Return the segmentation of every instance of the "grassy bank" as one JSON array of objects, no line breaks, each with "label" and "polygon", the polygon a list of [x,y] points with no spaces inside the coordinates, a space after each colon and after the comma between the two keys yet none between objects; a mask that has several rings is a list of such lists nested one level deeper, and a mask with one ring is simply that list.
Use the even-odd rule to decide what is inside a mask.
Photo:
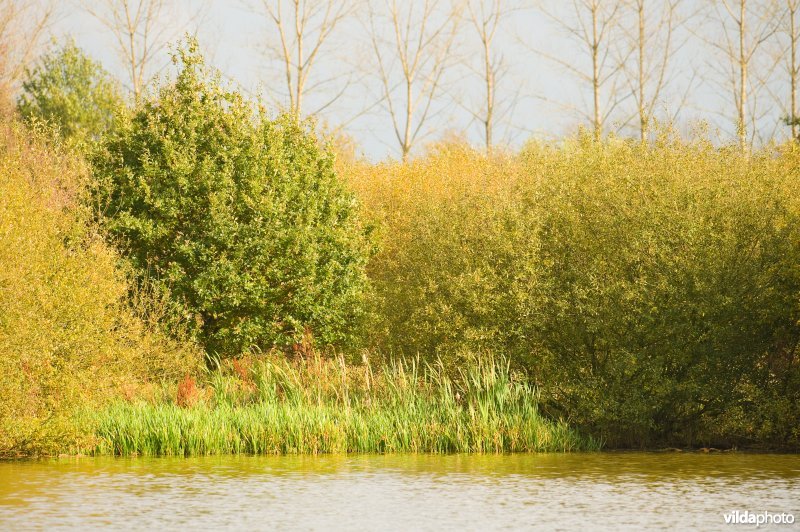
[{"label": "grassy bank", "polygon": [[547,420],[538,412],[536,392],[505,364],[490,360],[477,360],[454,378],[437,367],[400,364],[374,371],[368,364],[349,366],[340,361],[315,358],[292,363],[279,359],[239,361],[209,375],[208,387],[197,387],[191,379],[184,380],[174,398],[159,397],[149,402],[117,403],[93,415],[98,439],[93,453],[125,455],[200,455],[233,453],[268,454],[358,452],[471,452],[568,451],[598,449],[598,442],[580,436],[564,423]]}]

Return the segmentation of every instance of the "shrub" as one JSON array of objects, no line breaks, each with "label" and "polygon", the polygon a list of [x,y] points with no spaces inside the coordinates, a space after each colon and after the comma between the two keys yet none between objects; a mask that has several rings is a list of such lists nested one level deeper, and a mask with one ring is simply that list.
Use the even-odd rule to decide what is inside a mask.
[{"label": "shrub", "polygon": [[100,201],[104,206],[103,226],[133,264],[141,279],[149,278],[168,290],[178,311],[191,323],[193,331],[209,352],[231,357],[247,350],[289,346],[311,335],[320,346],[349,347],[356,342],[366,286],[365,266],[371,249],[366,231],[358,219],[355,199],[340,183],[334,171],[332,153],[322,147],[310,127],[286,116],[270,121],[262,113],[257,117],[238,93],[222,88],[218,75],[209,75],[193,41],[174,56],[181,69],[174,84],[163,87],[156,98],[145,102],[106,139],[94,163]]},{"label": "shrub", "polygon": [[117,84],[98,62],[94,61],[71,41],[61,47],[43,55],[36,66],[27,72],[26,78],[23,82],[23,91],[16,102],[19,115],[27,122],[40,121],[53,125],[61,138],[71,144],[81,146],[96,140],[112,127],[115,114],[124,104]]},{"label": "shrub", "polygon": [[180,346],[164,338],[156,328],[139,318],[126,302],[128,286],[124,273],[117,269],[118,256],[97,237],[79,200],[86,183],[86,171],[80,161],[54,153],[39,141],[29,141],[30,132],[8,120],[0,129],[0,354],[0,455],[46,453],[68,448],[84,435],[84,428],[74,414],[79,407],[97,405],[125,390],[140,388],[149,381],[174,378],[198,368],[199,356],[190,346]]},{"label": "shrub", "polygon": [[531,144],[517,155],[487,159],[461,146],[443,146],[425,158],[407,164],[353,165],[348,171],[352,184],[381,228],[383,247],[370,266],[383,330],[374,340],[379,349],[407,357],[443,357],[456,372],[460,353],[477,350],[500,353],[529,374],[542,391],[543,408],[553,417],[563,417],[613,445],[771,442],[798,445],[800,409],[787,406],[800,400],[800,361],[797,357],[800,280],[800,208],[793,190],[800,175],[796,149],[768,151],[748,157],[733,150],[715,148],[703,142],[687,145],[665,135],[655,146],[612,139],[600,143],[588,137],[573,138],[560,146]]},{"label": "shrub", "polygon": [[350,181],[380,228],[381,250],[370,264],[369,272],[376,291],[376,328],[371,341],[380,352],[412,357],[421,356],[432,362],[440,358],[452,366],[457,364],[462,354],[492,349],[507,354],[516,340],[520,318],[516,313],[520,287],[526,288],[532,274],[530,254],[535,250],[535,231],[514,190],[516,168],[506,159],[487,160],[466,147],[449,144],[436,149],[429,157],[407,163],[393,163],[375,166],[358,165],[349,169]]},{"label": "shrub", "polygon": [[[800,285],[796,264],[800,258],[800,220],[794,195],[788,192],[797,175],[796,163],[767,152],[749,158],[737,151],[717,150],[703,143],[688,146],[666,139],[654,147],[622,142],[599,144],[583,139],[556,153],[523,153],[527,170],[538,177],[535,210],[539,219],[539,282],[530,289],[524,308],[529,318],[522,331],[532,340],[527,360],[558,410],[615,445],[645,445],[654,443],[746,443],[754,439],[758,417],[775,405],[781,389],[796,396],[800,390],[783,388],[799,368],[792,362],[778,376],[768,359],[792,359],[799,338],[797,301]],[[709,428],[737,407],[745,410],[745,422],[723,434]],[[756,400],[752,388],[768,391]]]}]

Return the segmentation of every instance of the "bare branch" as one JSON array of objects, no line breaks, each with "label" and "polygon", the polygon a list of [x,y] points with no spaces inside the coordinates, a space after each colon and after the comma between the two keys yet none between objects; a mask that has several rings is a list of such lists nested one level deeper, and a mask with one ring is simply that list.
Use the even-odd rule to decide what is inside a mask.
[{"label": "bare branch", "polygon": [[[330,39],[340,24],[353,14],[358,4],[356,0],[260,0],[256,2],[249,0],[243,0],[244,5],[252,12],[259,14],[264,18],[270,28],[277,31],[277,42],[269,38],[262,39],[269,60],[277,60],[281,65],[285,79],[285,87],[289,111],[298,118],[302,116],[306,95],[325,88],[337,80],[333,77],[309,84],[314,67],[319,58],[327,51]],[[349,77],[344,86],[335,91],[332,98],[324,103],[317,111],[328,107],[345,94],[346,88],[350,83]]]},{"label": "bare branch", "polygon": [[639,137],[642,142],[646,139],[649,127],[662,93],[673,78],[674,73],[670,67],[673,57],[687,41],[685,37],[681,42],[675,43],[676,33],[687,20],[679,11],[684,0],[667,0],[657,5],[647,0],[632,0],[624,6],[631,16],[632,31],[626,31],[626,38],[623,43],[629,58],[633,56],[634,62],[624,58],[621,63],[625,65],[624,73],[636,106],[636,110],[629,119],[636,119]]},{"label": "bare branch", "polygon": [[753,69],[761,63],[763,45],[773,38],[779,28],[780,19],[777,0],[715,0],[711,17],[706,19],[705,27],[716,25],[724,38],[722,42],[704,32],[699,36],[713,48],[727,67],[727,74],[712,65],[711,71],[718,73],[717,83],[728,88],[732,97],[735,114],[733,121],[736,127],[736,134],[740,147],[744,150],[749,149],[755,139],[762,137],[756,129],[759,113],[759,105],[758,92],[763,89],[767,79],[774,69],[776,62],[759,71]]},{"label": "bare branch", "polygon": [[572,60],[531,48],[534,52],[559,65],[588,86],[591,97],[590,111],[580,113],[589,117],[595,136],[600,137],[604,130],[606,122],[614,111],[626,97],[621,97],[615,93],[619,76],[622,71],[626,58],[612,55],[613,46],[622,30],[621,19],[620,2],[605,2],[601,0],[571,0],[571,16],[559,15],[557,11],[542,7],[541,12],[577,44],[580,50],[589,60],[590,68],[585,70]]},{"label": "bare branch", "polygon": [[181,31],[185,31],[187,25],[195,28],[195,34],[204,16],[205,4],[201,2],[195,3],[195,10],[190,14],[188,24],[177,27],[174,23],[177,15],[178,0],[80,0],[83,9],[109,30],[114,37],[118,53],[126,69],[131,91],[136,101],[140,98],[146,85],[159,69],[154,67],[157,57],[162,53],[169,42],[176,39]]},{"label": "bare branch", "polygon": [[494,55],[494,38],[503,21],[514,12],[522,8],[512,2],[497,0],[467,0],[466,5],[468,16],[468,20],[480,47],[481,68],[479,74],[482,80],[484,100],[479,111],[467,109],[474,119],[479,122],[483,130],[486,154],[491,156],[494,142],[494,128],[497,117],[497,94],[498,84],[501,72],[505,66],[500,56]]},{"label": "bare branch", "polygon": [[49,28],[54,18],[54,6],[48,2],[33,0],[0,0],[0,95],[9,96],[15,90],[27,67],[31,62],[39,49],[43,37]]},{"label": "bare branch", "polygon": [[[433,116],[432,109],[441,89],[444,77],[452,62],[450,55],[457,33],[459,20],[457,11],[452,4],[446,12],[438,7],[441,3],[428,0],[421,2],[403,2],[399,0],[382,0],[371,3],[369,11],[369,26],[371,46],[376,62],[376,73],[383,92],[382,102],[391,122],[403,160],[407,159],[417,140],[423,136],[428,120]],[[389,27],[392,33],[390,38],[383,37]]]}]

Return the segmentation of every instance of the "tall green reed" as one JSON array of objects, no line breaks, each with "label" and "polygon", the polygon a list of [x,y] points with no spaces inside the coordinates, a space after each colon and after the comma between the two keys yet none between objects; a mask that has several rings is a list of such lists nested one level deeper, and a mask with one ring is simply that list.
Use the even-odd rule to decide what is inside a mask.
[{"label": "tall green reed", "polygon": [[100,441],[94,452],[122,455],[198,455],[240,453],[254,454],[415,452],[438,453],[483,453],[590,450],[599,448],[598,442],[581,436],[562,421],[547,420],[539,413],[535,388],[511,372],[508,362],[478,358],[451,377],[440,365],[422,365],[417,362],[393,362],[376,371],[368,364],[355,366],[318,357],[293,363],[278,359],[261,359],[212,372],[208,379],[209,395],[187,409],[172,403],[117,403],[95,415],[96,433]]}]

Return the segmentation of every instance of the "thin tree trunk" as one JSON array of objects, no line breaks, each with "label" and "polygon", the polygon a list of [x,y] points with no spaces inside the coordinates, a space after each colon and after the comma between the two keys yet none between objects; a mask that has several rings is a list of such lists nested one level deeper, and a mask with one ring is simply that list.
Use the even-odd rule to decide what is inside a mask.
[{"label": "thin tree trunk", "polygon": [[747,146],[747,127],[746,120],[747,98],[748,64],[745,47],[746,21],[746,0],[740,0],[739,39],[739,62],[740,80],[738,110],[738,132],[740,147],[744,150]]},{"label": "thin tree trunk", "polygon": [[402,149],[402,160],[406,162],[410,153],[411,145],[411,131],[413,115],[413,88],[412,86],[413,80],[407,73],[406,84],[406,116]]},{"label": "thin tree trunk", "polygon": [[596,1],[592,2],[592,60],[593,76],[592,80],[593,86],[593,93],[594,115],[593,119],[594,131],[595,138],[601,138],[603,125],[602,122],[600,107],[600,95],[599,60],[598,23],[598,5]]},{"label": "thin tree trunk", "polygon": [[644,55],[645,51],[645,23],[644,0],[638,0],[638,28],[639,32],[638,45],[638,100],[640,128],[640,139],[643,143],[646,137],[649,119],[645,105],[645,59]]},{"label": "thin tree trunk", "polygon": [[141,89],[137,72],[137,66],[135,40],[135,30],[133,22],[131,20],[129,3],[125,0],[124,5],[126,19],[129,48],[128,60],[131,71],[131,81],[134,99],[137,103],[139,101]]},{"label": "thin tree trunk", "polygon": [[792,139],[798,141],[798,132],[797,93],[797,81],[798,73],[797,56],[797,44],[798,38],[795,18],[797,13],[798,5],[790,1],[789,4],[790,41],[790,114],[790,120]]},{"label": "thin tree trunk", "polygon": [[[297,61],[296,84],[296,93],[294,99],[294,107],[291,111],[298,120],[301,115],[302,107],[304,67],[303,48],[303,28],[301,22],[299,1],[295,0],[295,25],[297,40]],[[291,87],[288,88],[291,92]]]},{"label": "thin tree trunk", "polygon": [[486,114],[484,126],[485,126],[485,139],[487,155],[491,156],[493,144],[493,121],[494,99],[494,81],[495,74],[491,64],[491,41],[484,37],[484,48],[485,58],[484,58],[487,104]]}]

